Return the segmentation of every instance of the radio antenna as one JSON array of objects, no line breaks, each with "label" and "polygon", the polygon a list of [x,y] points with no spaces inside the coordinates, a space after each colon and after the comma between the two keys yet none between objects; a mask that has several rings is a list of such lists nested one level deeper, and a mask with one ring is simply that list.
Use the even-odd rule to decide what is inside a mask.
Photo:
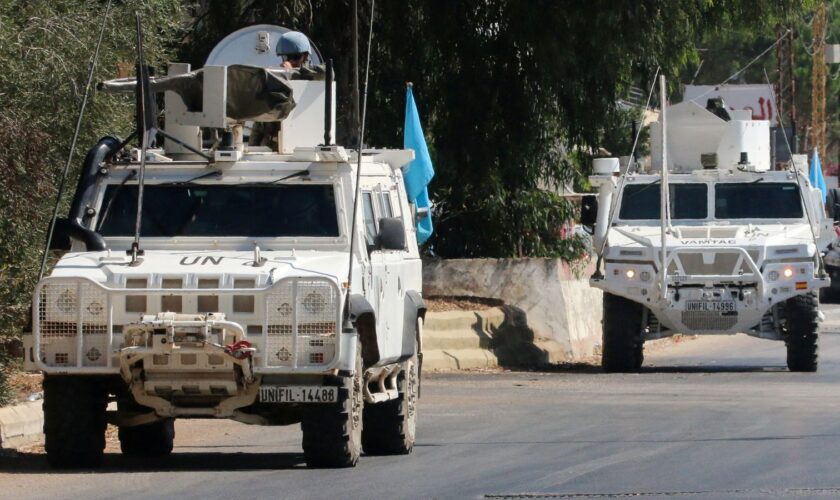
[{"label": "radio antenna", "polygon": [[131,257],[130,265],[135,266],[140,264],[139,256],[143,255],[143,251],[140,247],[140,236],[141,232],[144,189],[144,183],[147,149],[156,132],[155,121],[155,113],[153,112],[150,94],[151,93],[148,69],[145,63],[143,45],[144,41],[139,11],[136,15],[137,49],[136,78],[137,134],[141,141],[140,161],[134,241],[127,252]]},{"label": "radio antenna", "polygon": [[54,208],[48,231],[39,271],[39,281],[43,278],[54,233],[57,216],[66,186],[66,180],[73,158],[84,114],[88,100],[91,86],[108,18],[111,6],[111,0],[106,5],[97,42],[94,53],[90,61],[87,81],[85,86],[85,90],[77,119],[66,162],[62,174]]},{"label": "radio antenna", "polygon": [[350,235],[350,249],[349,256],[348,275],[346,285],[347,292],[345,302],[345,318],[349,318],[349,300],[351,288],[353,263],[354,257],[353,250],[356,243],[356,230],[359,200],[360,196],[360,186],[362,159],[362,153],[364,145],[364,136],[368,89],[371,47],[373,38],[373,26],[375,7],[375,0],[371,0],[371,5],[369,35],[368,42],[361,115],[361,120],[359,124],[358,135],[357,164]]}]

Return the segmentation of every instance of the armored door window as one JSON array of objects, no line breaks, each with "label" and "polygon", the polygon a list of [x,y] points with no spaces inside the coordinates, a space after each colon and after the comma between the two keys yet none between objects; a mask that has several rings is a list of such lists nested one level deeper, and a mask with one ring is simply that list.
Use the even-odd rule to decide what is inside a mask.
[{"label": "armored door window", "polygon": [[374,245],[377,232],[375,212],[374,213],[373,197],[371,192],[363,192],[362,194],[365,235],[366,242],[369,247]]},{"label": "armored door window", "polygon": [[382,211],[382,217],[390,218],[393,217],[392,204],[391,206],[390,191],[383,191],[381,194],[381,204],[380,204]]}]

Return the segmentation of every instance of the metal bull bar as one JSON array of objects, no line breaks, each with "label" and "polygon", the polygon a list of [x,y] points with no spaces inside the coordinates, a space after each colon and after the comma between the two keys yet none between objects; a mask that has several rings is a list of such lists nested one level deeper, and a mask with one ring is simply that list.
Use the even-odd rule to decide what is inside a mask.
[{"label": "metal bull bar", "polygon": [[[120,350],[120,373],[127,384],[132,382],[131,366],[147,358],[162,354],[173,354],[177,351],[187,350],[191,353],[200,352],[225,356],[232,362],[242,369],[243,380],[247,385],[254,381],[252,365],[252,354],[257,351],[247,343],[242,344],[246,336],[244,329],[237,323],[230,321],[210,319],[202,321],[196,320],[157,319],[149,321],[143,321],[142,324],[154,328],[165,328],[166,342],[158,345],[153,342],[151,347],[145,346],[129,346]],[[203,329],[203,338],[199,340],[200,346],[181,347],[174,336],[177,328],[197,327]],[[236,332],[237,345],[225,347],[224,333],[220,344],[214,343],[210,341],[213,329],[219,329],[223,332],[229,330]]]},{"label": "metal bull bar", "polygon": [[[665,265],[661,271],[666,275],[665,283],[678,285],[684,282],[727,282],[732,281],[746,283],[755,283],[759,295],[763,295],[766,284],[763,276],[754,260],[744,248],[736,247],[693,247],[689,248],[676,248],[669,251]],[[713,253],[718,255],[723,254],[738,254],[737,259],[732,267],[733,272],[737,272],[745,263],[752,274],[687,274],[679,255],[691,253],[695,254]],[[673,262],[680,274],[674,275],[668,275],[668,270]]]}]

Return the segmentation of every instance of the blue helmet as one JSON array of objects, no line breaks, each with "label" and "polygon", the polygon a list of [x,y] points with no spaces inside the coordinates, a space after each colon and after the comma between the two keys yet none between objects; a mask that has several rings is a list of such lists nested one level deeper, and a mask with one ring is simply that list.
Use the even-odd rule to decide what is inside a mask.
[{"label": "blue helmet", "polygon": [[293,54],[310,53],[310,43],[308,37],[302,33],[297,31],[288,31],[281,36],[276,47],[276,52],[278,56],[284,56]]}]

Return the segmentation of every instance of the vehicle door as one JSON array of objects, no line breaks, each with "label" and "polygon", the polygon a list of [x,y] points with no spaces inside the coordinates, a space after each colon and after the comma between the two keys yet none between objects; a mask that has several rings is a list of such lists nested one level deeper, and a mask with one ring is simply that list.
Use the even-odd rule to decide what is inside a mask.
[{"label": "vehicle door", "polygon": [[389,300],[387,296],[388,292],[388,280],[387,257],[386,253],[375,248],[379,229],[380,209],[374,185],[370,186],[363,185],[361,195],[362,212],[364,227],[365,242],[370,258],[370,279],[371,286],[365,291],[367,299],[373,307],[376,313],[376,326],[379,351],[381,360],[385,361],[394,356],[397,344],[390,326],[392,322],[387,313]]},{"label": "vehicle door", "polygon": [[[388,322],[388,327],[393,333],[393,337],[399,339],[394,347],[402,351],[403,346],[402,337],[405,318],[404,306],[406,289],[406,260],[407,252],[404,248],[399,250],[383,250],[387,279],[386,297],[387,305],[384,313]],[[377,199],[382,217],[403,219],[395,184],[392,182],[380,183],[377,189]]]}]

